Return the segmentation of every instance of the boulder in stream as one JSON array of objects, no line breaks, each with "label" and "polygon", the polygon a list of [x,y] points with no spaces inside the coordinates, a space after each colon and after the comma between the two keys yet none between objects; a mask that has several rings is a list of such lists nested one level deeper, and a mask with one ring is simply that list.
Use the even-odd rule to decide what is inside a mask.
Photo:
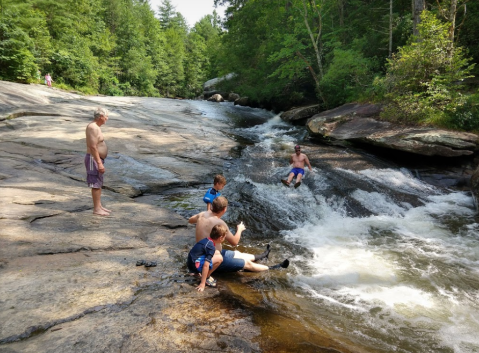
[{"label": "boulder in stream", "polygon": [[310,105],[291,109],[285,112],[284,112],[280,115],[281,119],[288,122],[292,122],[299,121],[310,118],[314,115],[319,113],[320,112],[320,108],[318,104],[312,104],[314,105]]},{"label": "boulder in stream", "polygon": [[320,139],[359,142],[396,150],[427,156],[453,157],[471,155],[478,149],[479,138],[476,134],[439,129],[430,127],[410,126],[402,126],[377,119],[381,110],[381,106],[370,104],[353,104],[346,105],[314,115],[306,124],[309,131],[312,136]]},{"label": "boulder in stream", "polygon": [[212,95],[209,99],[208,97],[207,101],[216,102],[224,102],[224,99],[222,95],[220,94],[216,94]]},{"label": "boulder in stream", "polygon": [[247,106],[249,105],[249,101],[248,97],[243,97],[239,98],[234,101],[234,105]]}]

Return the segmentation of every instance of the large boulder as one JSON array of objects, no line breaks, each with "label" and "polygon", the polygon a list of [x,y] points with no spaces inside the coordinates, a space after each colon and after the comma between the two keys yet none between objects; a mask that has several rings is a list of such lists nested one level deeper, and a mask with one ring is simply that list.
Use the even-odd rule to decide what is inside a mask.
[{"label": "large boulder", "polygon": [[227,81],[235,77],[235,75],[236,74],[232,73],[227,74],[227,75],[209,80],[203,84],[203,88],[204,92],[206,92],[216,90],[216,86],[221,82],[223,81]]},{"label": "large boulder", "polygon": [[214,94],[214,95],[207,99],[207,101],[218,102],[224,102],[224,97],[223,99],[222,95],[218,94]]},{"label": "large boulder", "polygon": [[249,106],[249,101],[248,97],[243,97],[239,98],[234,101],[234,105],[247,106]]},{"label": "large boulder", "polygon": [[285,112],[280,115],[281,119],[288,122],[299,121],[304,120],[310,118],[314,115],[319,113],[320,111],[319,105],[315,104],[314,105],[310,105],[297,108],[294,108]]},{"label": "large boulder", "polygon": [[453,157],[473,154],[478,148],[479,138],[476,134],[451,131],[427,127],[405,127],[377,119],[381,110],[380,106],[369,104],[348,104],[337,108],[314,115],[307,123],[307,128],[313,137],[331,140],[340,140],[365,143],[382,147],[428,156],[436,156]]},{"label": "large boulder", "polygon": [[228,92],[215,90],[214,91],[210,91],[206,92],[203,93],[203,99],[206,100],[210,99],[213,96],[217,94],[221,95],[222,97],[226,97],[228,96]]},{"label": "large boulder", "polygon": [[229,92],[228,99],[226,99],[230,102],[234,102],[236,100],[240,98],[240,95],[236,93],[231,92],[230,94]]}]

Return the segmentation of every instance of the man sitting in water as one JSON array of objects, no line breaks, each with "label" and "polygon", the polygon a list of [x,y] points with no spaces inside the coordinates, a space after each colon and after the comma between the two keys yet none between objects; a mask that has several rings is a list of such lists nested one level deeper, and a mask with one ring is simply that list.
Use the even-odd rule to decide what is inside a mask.
[{"label": "man sitting in water", "polygon": [[292,170],[291,170],[287,180],[280,180],[284,185],[289,187],[294,177],[296,177],[296,182],[294,185],[295,189],[301,185],[301,180],[304,174],[304,164],[306,163],[310,171],[313,171],[308,158],[304,153],[301,153],[301,148],[298,144],[295,147],[295,153],[291,155],[290,160],[290,164],[294,165]]},{"label": "man sitting in water", "polygon": [[[270,250],[269,243],[265,252],[259,255],[248,254],[237,251],[223,250],[221,242],[215,244],[216,251],[213,259],[213,263],[217,261],[215,257],[223,257],[221,265],[216,270],[216,272],[236,272],[244,269],[253,272],[257,272],[280,268],[287,268],[289,265],[289,260],[285,260],[281,263],[277,265],[269,267],[255,262],[268,257]],[[220,224],[227,227],[225,222],[220,218],[226,213],[228,202],[224,196],[219,196],[213,201],[211,210],[202,212],[191,217],[188,222],[192,224],[196,224],[196,242],[208,237],[215,225]],[[228,229],[226,239],[231,245],[236,246],[240,240],[242,232],[246,229],[242,221],[237,227],[237,231],[234,236]]]}]

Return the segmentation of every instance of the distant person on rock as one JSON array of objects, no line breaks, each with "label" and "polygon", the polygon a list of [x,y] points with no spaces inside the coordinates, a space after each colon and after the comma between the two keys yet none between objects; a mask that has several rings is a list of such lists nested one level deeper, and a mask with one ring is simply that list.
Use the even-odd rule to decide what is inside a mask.
[{"label": "distant person on rock", "polygon": [[45,74],[45,81],[48,87],[52,88],[52,82],[53,82],[52,78],[48,72],[46,76]]},{"label": "distant person on rock", "polygon": [[[269,267],[265,265],[256,263],[256,261],[269,257],[270,248],[269,243],[266,250],[261,254],[255,255],[228,250],[222,250],[222,243],[216,243],[216,251],[212,261],[215,262],[217,257],[222,257],[223,260],[215,272],[236,272],[242,270],[257,272],[280,268],[287,268],[289,265],[289,260],[285,260],[281,263],[277,265]],[[200,240],[208,237],[213,227],[219,224],[227,227],[225,222],[220,218],[227,212],[228,201],[225,197],[219,196],[213,201],[211,210],[202,212],[189,218],[189,224],[196,224],[196,241],[199,242]],[[237,227],[236,234],[233,235],[228,229],[225,239],[233,246],[238,245],[242,232],[246,229],[242,222]]]},{"label": "distant person on rock", "polygon": [[221,196],[220,192],[224,187],[226,184],[226,180],[224,176],[219,174],[215,176],[214,180],[214,184],[212,188],[208,189],[203,199],[203,200],[207,205],[207,211],[211,210],[211,205],[215,198]]},{"label": "distant person on rock", "polygon": [[300,187],[302,178],[304,175],[304,166],[306,162],[310,172],[312,172],[312,168],[308,158],[305,153],[301,153],[301,148],[299,145],[295,145],[295,153],[291,155],[290,160],[290,164],[294,165],[292,170],[291,170],[287,180],[282,179],[281,181],[284,185],[289,187],[294,177],[296,177],[296,182],[294,185],[295,188]]},{"label": "distant person on rock", "polygon": [[87,153],[84,160],[87,172],[87,181],[88,185],[91,189],[93,202],[93,214],[103,216],[107,216],[112,212],[101,205],[101,195],[103,183],[103,175],[105,172],[104,161],[107,157],[108,149],[106,144],[100,127],[107,122],[109,113],[107,109],[98,107],[94,113],[94,120],[87,125],[86,132],[86,137]]}]

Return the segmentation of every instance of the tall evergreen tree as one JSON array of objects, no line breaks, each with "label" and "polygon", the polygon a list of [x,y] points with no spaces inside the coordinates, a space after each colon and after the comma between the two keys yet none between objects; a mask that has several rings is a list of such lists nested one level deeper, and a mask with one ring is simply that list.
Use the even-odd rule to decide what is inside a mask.
[{"label": "tall evergreen tree", "polygon": [[162,0],[162,4],[158,8],[158,14],[160,23],[162,28],[165,29],[169,28],[171,25],[172,20],[176,14],[176,9],[172,4],[170,0]]}]

